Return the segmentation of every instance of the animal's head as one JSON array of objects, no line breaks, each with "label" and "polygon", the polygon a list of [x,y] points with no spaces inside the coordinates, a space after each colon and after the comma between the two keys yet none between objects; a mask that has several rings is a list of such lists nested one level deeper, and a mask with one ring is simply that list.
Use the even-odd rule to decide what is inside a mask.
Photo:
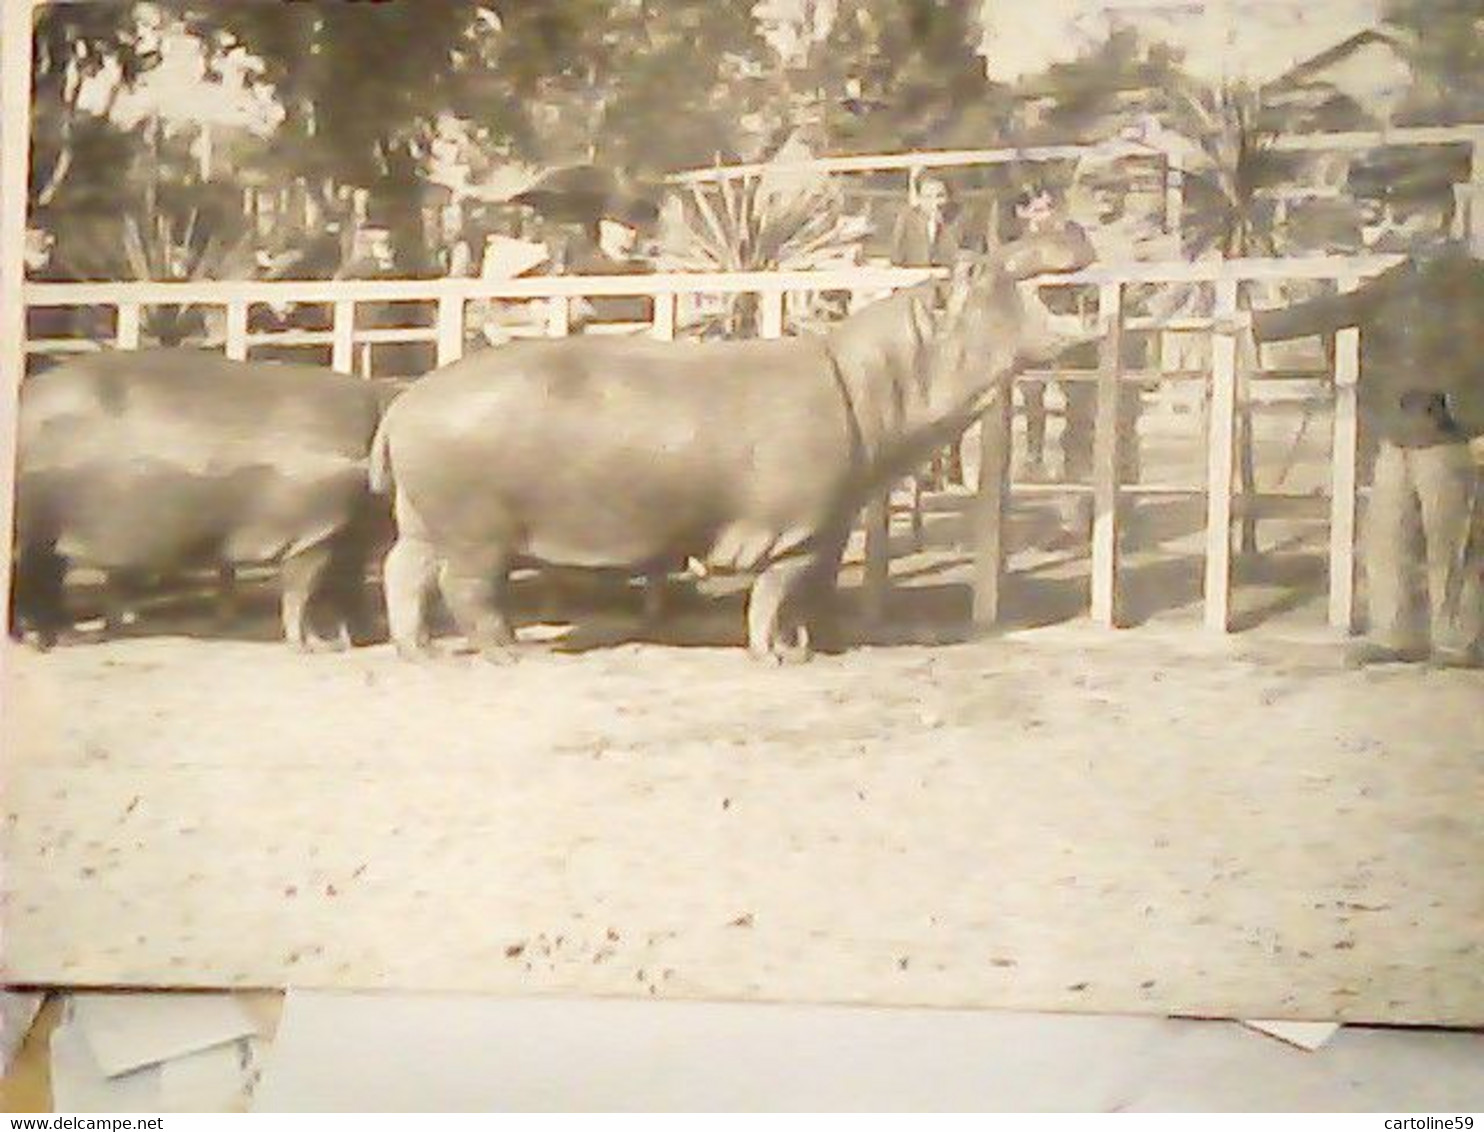
[{"label": "animal's head", "polygon": [[1094,262],[1094,248],[1085,233],[1076,224],[1065,223],[1048,226],[987,255],[961,258],[947,287],[946,309],[941,317],[931,380],[935,400],[944,408],[972,403],[1006,376],[1035,365],[1049,363],[1068,350],[1095,337],[1095,331],[1076,317],[1054,315],[1041,300],[1036,287],[1027,282],[1039,276],[1078,271]]}]

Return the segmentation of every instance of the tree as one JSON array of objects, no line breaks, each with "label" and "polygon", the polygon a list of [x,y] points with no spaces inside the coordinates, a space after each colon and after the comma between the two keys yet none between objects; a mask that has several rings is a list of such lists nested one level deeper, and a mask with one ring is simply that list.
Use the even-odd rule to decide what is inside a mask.
[{"label": "tree", "polygon": [[[130,2],[49,5],[37,11],[33,40],[33,130],[29,203],[34,210],[61,204],[60,196],[70,181],[79,196],[95,197],[117,188],[114,162],[101,159],[123,139],[109,119],[119,97],[160,61],[158,34]],[[101,106],[84,110],[83,96],[102,85]]]},{"label": "tree", "polygon": [[362,185],[371,190],[373,211],[390,225],[404,271],[421,267],[420,201],[427,161],[441,114],[476,123],[491,142],[526,159],[541,162],[595,161],[643,174],[710,160],[737,132],[737,111],[723,95],[737,59],[759,53],[749,5],[741,0],[489,0],[392,0],[378,4],[188,4],[189,27],[217,52],[242,51],[262,62],[259,81],[270,86],[286,112],[278,143],[302,176]]},{"label": "tree", "polygon": [[300,175],[312,180],[332,179],[369,188],[374,212],[390,228],[400,264],[409,273],[424,268],[420,167],[439,111],[451,102],[450,84],[464,58],[468,37],[481,9],[473,0],[401,0],[376,4],[186,4],[180,9],[191,32],[209,46],[213,56],[240,50],[261,63],[258,81],[271,86],[286,115],[277,140]]},{"label": "tree", "polygon": [[[991,129],[1005,108],[1001,93],[986,79],[983,62],[975,50],[979,36],[975,6],[956,0],[843,0],[828,37],[812,54],[808,75],[825,94],[832,148],[869,149],[912,147],[966,140],[955,127],[966,116],[975,119],[977,129]],[[987,105],[991,112],[988,121],[980,113]]]},{"label": "tree", "polygon": [[1406,34],[1413,45],[1411,60],[1420,81],[1407,117],[1414,122],[1443,124],[1484,120],[1484,0],[1386,0],[1386,21]]}]

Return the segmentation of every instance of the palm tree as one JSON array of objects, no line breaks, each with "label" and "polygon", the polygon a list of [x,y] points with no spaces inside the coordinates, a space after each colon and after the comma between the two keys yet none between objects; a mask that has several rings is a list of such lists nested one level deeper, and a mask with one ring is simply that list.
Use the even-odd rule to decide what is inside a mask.
[{"label": "palm tree", "polygon": [[[846,214],[837,184],[822,176],[790,176],[784,181],[765,175],[688,185],[685,191],[671,197],[666,206],[658,263],[665,270],[725,272],[817,269],[856,258],[867,229],[863,219]],[[729,295],[723,314],[701,321],[701,333],[723,331],[729,336],[750,336],[758,330],[758,304],[756,295]],[[821,313],[817,304],[795,314],[796,324],[813,324]]]}]

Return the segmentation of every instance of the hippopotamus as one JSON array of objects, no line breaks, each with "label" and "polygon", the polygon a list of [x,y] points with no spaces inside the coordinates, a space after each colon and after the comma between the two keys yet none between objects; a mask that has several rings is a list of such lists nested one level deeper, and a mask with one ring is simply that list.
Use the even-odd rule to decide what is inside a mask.
[{"label": "hippopotamus", "polygon": [[23,382],[20,397],[12,635],[33,627],[43,648],[67,625],[62,584],[68,565],[86,566],[121,580],[178,575],[188,569],[215,568],[226,581],[238,567],[272,565],[280,572],[282,632],[289,643],[303,649],[319,643],[310,626],[310,599],[322,594],[337,626],[329,642],[345,645],[358,607],[379,502],[367,490],[367,453],[384,405],[396,390],[312,366],[229,360],[216,353],[190,349],[103,352],[78,359]]},{"label": "hippopotamus", "polygon": [[389,407],[373,443],[369,468],[374,491],[393,490],[397,540],[384,562],[383,577],[391,636],[401,654],[415,657],[428,647],[425,603],[436,586],[471,644],[491,659],[508,659],[513,640],[504,583],[517,558],[568,567],[617,568],[655,575],[676,558],[694,557],[709,571],[741,571],[753,576],[747,608],[748,644],[754,656],[779,663],[809,656],[811,613],[833,589],[841,555],[856,517],[867,500],[965,431],[1020,370],[1046,362],[1092,335],[1060,325],[1025,281],[1042,273],[1077,270],[1092,261],[1092,246],[1080,228],[1066,223],[958,265],[950,281],[924,283],[867,306],[823,334],[773,340],[681,342],[585,337],[523,342],[469,356],[423,378]]}]

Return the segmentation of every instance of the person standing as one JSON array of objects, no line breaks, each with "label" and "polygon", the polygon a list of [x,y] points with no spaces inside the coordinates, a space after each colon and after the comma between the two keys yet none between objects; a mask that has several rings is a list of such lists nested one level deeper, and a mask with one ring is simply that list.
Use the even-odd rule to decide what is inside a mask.
[{"label": "person standing", "polygon": [[[83,335],[94,336],[101,327],[96,311],[72,307],[41,307],[28,307],[26,314],[26,338],[31,342],[72,340]],[[26,231],[24,250],[24,270],[27,281],[55,283],[72,282],[77,280],[57,258],[55,236],[43,220],[33,218]],[[25,374],[33,376],[60,364],[60,355],[27,353]]]},{"label": "person standing", "polygon": [[[1357,665],[1428,660],[1442,667],[1480,667],[1484,617],[1484,486],[1468,445],[1484,433],[1484,281],[1484,261],[1460,244],[1443,243],[1421,251],[1352,292],[1316,298],[1292,307],[1252,313],[1252,332],[1259,342],[1329,334],[1348,327],[1360,328],[1361,368],[1358,390],[1362,429],[1371,431],[1376,453],[1362,552],[1367,585],[1368,640],[1351,650],[1348,660]],[[1427,625],[1416,618],[1419,574],[1425,576]]]},{"label": "person standing", "polygon": [[[1025,425],[1026,455],[1023,477],[1030,482],[1045,482],[1048,478],[1045,460],[1045,444],[1047,427],[1046,394],[1047,382],[1039,379],[1017,381]],[[1033,184],[1023,190],[1016,198],[1014,209],[1018,236],[1040,231],[1048,225],[1055,212],[1054,200],[1048,191]]]},{"label": "person standing", "polygon": [[[925,177],[919,182],[907,208],[900,213],[893,228],[891,243],[891,262],[898,267],[953,267],[963,246],[960,220],[951,202],[947,185],[939,178]],[[941,488],[948,482],[963,484],[965,480],[960,441],[955,442],[933,459],[929,477],[934,488]]]},{"label": "person standing", "polygon": [[953,212],[946,183],[936,178],[924,178],[919,185],[914,199],[899,215],[893,229],[891,244],[891,259],[893,264],[904,267],[953,267],[961,247],[961,234],[957,217]]}]

